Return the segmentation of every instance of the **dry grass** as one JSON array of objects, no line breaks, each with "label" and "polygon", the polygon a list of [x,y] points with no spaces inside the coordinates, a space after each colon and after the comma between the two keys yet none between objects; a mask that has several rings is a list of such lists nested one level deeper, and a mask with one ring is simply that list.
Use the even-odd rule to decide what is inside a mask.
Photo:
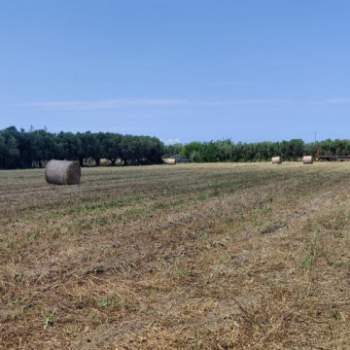
[{"label": "dry grass", "polygon": [[84,169],[81,187],[57,187],[46,185],[42,171],[0,171],[0,349],[211,349],[350,349],[350,343],[350,182],[350,163],[317,164],[309,168],[293,162],[279,167],[268,164],[227,164],[136,167],[108,169]]}]

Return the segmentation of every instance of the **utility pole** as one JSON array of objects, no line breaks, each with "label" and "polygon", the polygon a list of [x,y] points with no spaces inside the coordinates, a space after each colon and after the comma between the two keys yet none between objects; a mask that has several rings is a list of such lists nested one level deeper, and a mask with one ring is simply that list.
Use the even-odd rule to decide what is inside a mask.
[{"label": "utility pole", "polygon": [[314,134],[315,138],[316,153],[315,156],[316,160],[319,160],[320,158],[320,148],[318,144],[317,138],[318,134],[317,136],[317,132],[316,130]]}]

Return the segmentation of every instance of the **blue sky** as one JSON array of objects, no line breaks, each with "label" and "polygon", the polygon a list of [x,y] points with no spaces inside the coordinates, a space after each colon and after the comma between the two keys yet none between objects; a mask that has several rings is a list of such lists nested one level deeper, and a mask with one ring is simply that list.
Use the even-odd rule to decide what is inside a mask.
[{"label": "blue sky", "polygon": [[229,138],[235,141],[253,141],[298,138],[313,140],[316,131],[319,138],[350,138],[350,2],[339,0],[146,0],[30,0],[3,0],[0,5],[0,128],[11,125],[28,128],[32,125],[36,128],[46,127],[51,131],[111,131],[123,133],[155,135],[166,141],[178,140],[182,142]]}]

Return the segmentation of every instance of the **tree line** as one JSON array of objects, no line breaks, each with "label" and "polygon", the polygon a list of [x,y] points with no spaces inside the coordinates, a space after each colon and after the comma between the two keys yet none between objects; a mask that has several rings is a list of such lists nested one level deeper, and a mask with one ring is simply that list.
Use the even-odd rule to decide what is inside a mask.
[{"label": "tree line", "polygon": [[120,164],[124,165],[147,164],[156,164],[162,162],[162,157],[178,155],[193,162],[223,162],[228,161],[237,162],[270,161],[273,156],[279,155],[284,160],[296,160],[307,154],[317,157],[324,155],[350,155],[350,140],[325,140],[320,142],[306,143],[300,139],[278,142],[236,143],[230,140],[226,140],[206,142],[193,142],[185,144],[164,145],[157,137],[124,135],[107,132],[91,133],[93,132],[75,133],[68,132],[52,133],[45,130],[19,130],[13,127],[0,130],[0,169],[27,168],[44,166],[46,161],[53,159],[59,159],[78,160],[82,166],[89,160],[93,160],[95,165],[100,165],[101,159],[107,159],[111,165]]},{"label": "tree line", "polygon": [[164,145],[158,138],[146,136],[142,136],[122,135],[114,133],[93,133],[89,132],[79,133],[64,132],[56,133],[51,133],[44,130],[18,130],[14,127],[10,127],[0,131],[0,169],[27,168],[45,166],[45,162],[51,159],[57,159],[78,160],[82,166],[86,160],[94,160],[96,165],[100,165],[101,159],[108,159],[113,166],[117,161],[123,164],[153,164],[161,162],[161,158],[164,152]]},{"label": "tree line", "polygon": [[270,161],[273,156],[281,156],[283,160],[289,161],[298,160],[304,155],[311,155],[316,158],[323,155],[350,155],[350,140],[325,140],[320,142],[306,143],[300,139],[293,139],[288,141],[274,142],[242,143],[235,143],[230,140],[215,141],[207,142],[192,142],[184,145],[180,144],[172,145],[166,147],[167,154],[180,154],[193,162],[218,162],[222,161],[243,162]]}]

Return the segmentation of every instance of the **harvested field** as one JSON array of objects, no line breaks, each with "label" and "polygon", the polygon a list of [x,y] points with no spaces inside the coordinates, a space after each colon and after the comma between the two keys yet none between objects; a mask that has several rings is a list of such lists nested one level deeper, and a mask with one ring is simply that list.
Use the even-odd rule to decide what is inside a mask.
[{"label": "harvested field", "polygon": [[315,163],[311,168],[299,163],[285,163],[279,167],[268,164],[227,164],[190,165],[83,169],[81,186],[58,187],[45,184],[44,170],[2,171],[0,177],[0,349],[88,349],[153,349],[296,349],[350,349],[350,163]]}]

